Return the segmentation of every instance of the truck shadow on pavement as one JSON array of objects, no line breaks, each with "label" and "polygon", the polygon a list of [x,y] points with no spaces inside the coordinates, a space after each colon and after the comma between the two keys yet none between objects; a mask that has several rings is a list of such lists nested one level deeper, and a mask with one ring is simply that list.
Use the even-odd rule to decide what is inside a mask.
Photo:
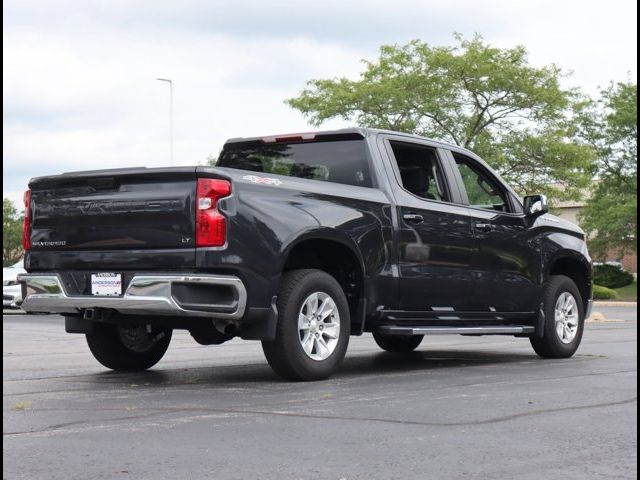
[{"label": "truck shadow on pavement", "polygon": [[[335,374],[329,379],[319,383],[348,380],[357,378],[376,377],[424,371],[425,375],[453,368],[466,368],[490,365],[504,365],[521,363],[544,362],[533,354],[520,354],[488,351],[458,350],[436,351],[416,351],[408,354],[395,354],[384,352],[372,354],[354,354],[347,356]],[[120,383],[124,386],[133,385],[143,387],[154,387],[175,385],[190,386],[225,387],[252,384],[256,386],[282,383],[297,384],[282,379],[274,373],[266,362],[262,363],[216,366],[203,366],[183,368],[162,369],[162,362],[151,371],[130,373],[112,372],[102,372],[91,376],[94,380],[116,386]]]}]

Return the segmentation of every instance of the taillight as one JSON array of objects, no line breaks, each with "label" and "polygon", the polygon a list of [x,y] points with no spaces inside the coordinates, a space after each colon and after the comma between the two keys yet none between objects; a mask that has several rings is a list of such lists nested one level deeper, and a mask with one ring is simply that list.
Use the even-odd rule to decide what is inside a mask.
[{"label": "taillight", "polygon": [[222,246],[226,243],[226,218],[218,211],[217,206],[218,200],[231,194],[231,185],[229,181],[217,179],[202,178],[197,181],[196,216],[196,231],[195,238],[197,247]]},{"label": "taillight", "polygon": [[25,208],[24,217],[22,236],[22,245],[25,252],[31,248],[31,189],[25,191],[23,199]]}]

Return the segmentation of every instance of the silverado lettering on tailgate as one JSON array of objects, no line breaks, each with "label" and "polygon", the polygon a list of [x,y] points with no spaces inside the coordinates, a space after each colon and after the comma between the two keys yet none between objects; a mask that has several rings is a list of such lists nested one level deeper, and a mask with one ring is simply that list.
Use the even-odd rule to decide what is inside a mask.
[{"label": "silverado lettering on tailgate", "polygon": [[38,218],[82,216],[87,215],[93,216],[136,213],[173,212],[184,210],[184,201],[179,199],[167,199],[165,200],[113,200],[91,201],[62,201],[50,200],[45,203],[36,203],[34,217]]}]

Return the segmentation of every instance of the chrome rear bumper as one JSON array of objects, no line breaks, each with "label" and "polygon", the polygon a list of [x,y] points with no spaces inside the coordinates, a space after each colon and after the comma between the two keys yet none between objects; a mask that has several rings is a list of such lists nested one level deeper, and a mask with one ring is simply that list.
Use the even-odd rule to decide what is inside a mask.
[{"label": "chrome rear bumper", "polygon": [[[244,315],[247,299],[247,294],[243,283],[239,278],[232,276],[196,274],[174,275],[134,275],[122,296],[68,295],[58,274],[33,274],[20,274],[16,280],[25,286],[22,307],[26,312],[77,313],[83,309],[103,308],[116,310],[123,314],[152,315],[166,315],[234,319],[239,319]],[[174,295],[173,288],[174,284],[200,286],[219,286],[231,288],[234,294],[232,299],[218,304],[195,305],[190,308],[181,305]]]}]

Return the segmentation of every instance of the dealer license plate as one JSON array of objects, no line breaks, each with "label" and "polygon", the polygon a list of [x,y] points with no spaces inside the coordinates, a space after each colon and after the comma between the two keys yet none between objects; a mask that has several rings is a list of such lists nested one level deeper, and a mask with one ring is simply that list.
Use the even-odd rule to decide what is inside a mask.
[{"label": "dealer license plate", "polygon": [[118,296],[122,294],[122,281],[121,274],[100,272],[102,273],[91,274],[91,291],[92,295],[103,296]]}]

